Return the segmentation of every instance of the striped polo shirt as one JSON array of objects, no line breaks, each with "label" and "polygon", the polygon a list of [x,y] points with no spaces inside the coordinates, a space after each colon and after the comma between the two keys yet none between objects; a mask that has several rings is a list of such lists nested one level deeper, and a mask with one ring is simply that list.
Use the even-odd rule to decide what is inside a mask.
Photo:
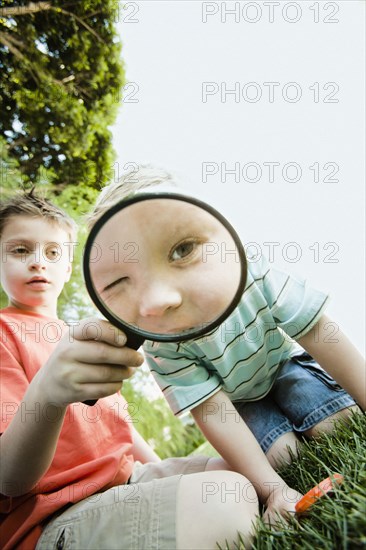
[{"label": "striped polo shirt", "polygon": [[322,314],[328,300],[328,295],[307,286],[306,281],[273,268],[265,258],[261,257],[256,261],[249,261],[247,282],[240,303],[231,315],[217,328],[208,335],[182,343],[170,343],[145,341],[144,348],[148,365],[174,413],[179,415],[197,406],[221,389],[225,392],[232,401],[254,401],[263,398],[270,390],[275,380],[280,364],[291,356],[299,352],[299,347],[295,341],[307,333],[317,322]]}]

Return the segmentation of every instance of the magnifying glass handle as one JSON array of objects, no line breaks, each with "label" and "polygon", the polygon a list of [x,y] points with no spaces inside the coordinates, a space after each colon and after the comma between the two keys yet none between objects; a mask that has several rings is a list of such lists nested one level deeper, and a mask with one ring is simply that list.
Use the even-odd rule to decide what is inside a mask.
[{"label": "magnifying glass handle", "polygon": [[141,347],[145,340],[145,338],[140,335],[135,334],[131,332],[127,332],[125,329],[124,332],[127,338],[125,346],[132,349],[137,350]]},{"label": "magnifying glass handle", "polygon": [[[127,338],[125,346],[131,349],[137,350],[143,343],[145,339],[141,336],[125,330],[124,331]],[[83,403],[89,406],[92,406],[96,404],[97,400],[87,400],[83,402]]]}]

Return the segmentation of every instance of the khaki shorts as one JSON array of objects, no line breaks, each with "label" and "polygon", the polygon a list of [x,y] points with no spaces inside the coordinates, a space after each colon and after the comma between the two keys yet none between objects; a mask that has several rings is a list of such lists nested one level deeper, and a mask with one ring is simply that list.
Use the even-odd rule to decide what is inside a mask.
[{"label": "khaki shorts", "polygon": [[36,546],[36,550],[93,550],[159,550],[171,550],[176,548],[176,499],[178,485],[183,474],[191,474],[204,471],[209,458],[201,456],[195,456],[190,458],[171,458],[158,463],[143,464],[136,462],[128,484],[117,486],[102,493],[97,493],[70,507],[47,524]]}]

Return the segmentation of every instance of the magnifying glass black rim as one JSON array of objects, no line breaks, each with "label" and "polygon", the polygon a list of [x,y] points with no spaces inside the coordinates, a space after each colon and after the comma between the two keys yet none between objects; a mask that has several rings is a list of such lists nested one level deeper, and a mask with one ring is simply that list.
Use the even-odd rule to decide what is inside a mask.
[{"label": "magnifying glass black rim", "polygon": [[[121,329],[127,333],[130,332],[149,340],[161,342],[178,342],[192,340],[212,332],[214,328],[218,327],[233,311],[239,302],[244,290],[247,278],[247,265],[245,251],[238,235],[233,227],[223,215],[210,205],[196,198],[191,197],[172,192],[156,192],[152,193],[144,192],[129,198],[123,199],[105,212],[97,221],[91,230],[85,245],[83,260],[83,270],[85,283],[89,294],[92,300],[101,313],[115,326]],[[157,200],[159,199],[174,199],[198,206],[211,214],[223,224],[232,237],[238,250],[241,267],[240,279],[237,291],[229,305],[221,315],[211,322],[198,329],[181,333],[168,334],[164,334],[149,332],[135,327],[123,321],[112,312],[100,298],[94,287],[90,272],[90,261],[91,251],[96,237],[102,227],[118,212],[133,204],[148,200]]]}]

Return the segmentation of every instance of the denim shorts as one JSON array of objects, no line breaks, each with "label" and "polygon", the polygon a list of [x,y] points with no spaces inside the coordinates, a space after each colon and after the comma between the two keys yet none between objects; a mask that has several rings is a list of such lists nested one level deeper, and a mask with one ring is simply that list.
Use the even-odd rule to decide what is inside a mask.
[{"label": "denim shorts", "polygon": [[341,410],[355,405],[355,401],[351,397],[330,375],[326,373],[310,355],[305,352],[286,360],[280,368],[275,382],[270,391],[263,399],[253,402],[235,402],[234,404],[240,415],[254,434],[265,454],[278,438],[288,432],[303,433],[327,418]]},{"label": "denim shorts", "polygon": [[177,492],[182,475],[192,474],[205,471],[209,457],[195,456],[186,458],[176,458],[166,459],[160,462],[143,464],[136,462],[129,483],[111,488],[102,493],[97,493],[71,506],[50,521],[45,528],[36,546],[36,550],[165,550],[176,548],[176,508]]}]

